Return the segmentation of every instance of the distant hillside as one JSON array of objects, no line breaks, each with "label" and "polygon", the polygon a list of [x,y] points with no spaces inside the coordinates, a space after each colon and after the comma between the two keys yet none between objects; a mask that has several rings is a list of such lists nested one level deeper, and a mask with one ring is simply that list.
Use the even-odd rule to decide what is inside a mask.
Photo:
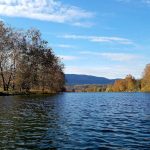
[{"label": "distant hillside", "polygon": [[66,85],[76,85],[91,84],[112,84],[114,83],[116,79],[110,79],[102,77],[91,76],[89,75],[84,75],[70,74],[66,74],[65,77],[66,81]]}]

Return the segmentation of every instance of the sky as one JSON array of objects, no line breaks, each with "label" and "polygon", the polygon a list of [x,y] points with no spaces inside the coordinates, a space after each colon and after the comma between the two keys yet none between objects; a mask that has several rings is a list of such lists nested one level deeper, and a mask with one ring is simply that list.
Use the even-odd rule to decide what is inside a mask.
[{"label": "sky", "polygon": [[40,30],[43,38],[49,42],[49,46],[52,47],[56,55],[60,57],[65,66],[65,73],[72,74],[83,74],[111,78],[124,78],[126,75],[131,74],[137,78],[141,77],[146,64],[150,63],[150,0],[0,0],[0,20],[4,21],[6,24],[16,28],[26,30],[30,28],[36,28]]}]

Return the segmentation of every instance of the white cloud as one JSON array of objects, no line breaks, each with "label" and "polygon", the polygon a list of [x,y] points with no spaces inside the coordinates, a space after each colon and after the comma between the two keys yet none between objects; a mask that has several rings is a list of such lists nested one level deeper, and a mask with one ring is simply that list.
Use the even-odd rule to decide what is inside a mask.
[{"label": "white cloud", "polygon": [[[42,20],[60,23],[68,23],[73,25],[84,26],[84,22],[85,20],[94,16],[94,14],[78,7],[70,5],[64,4],[61,1],[57,0],[0,0],[0,15],[10,16],[15,17],[24,17],[34,19]],[[87,24],[85,21],[85,25]]]},{"label": "white cloud", "polygon": [[134,60],[139,58],[139,56],[137,55],[122,53],[101,53],[101,57],[102,56],[115,61],[129,61]]},{"label": "white cloud", "polygon": [[107,58],[107,59],[115,61],[132,61],[140,58],[142,56],[132,54],[124,53],[103,53],[88,51],[84,51],[79,53],[86,55],[84,54],[92,56],[94,55],[95,56]]},{"label": "white cloud", "polygon": [[74,26],[85,27],[89,27],[94,26],[94,23],[90,22],[74,22],[73,24]]},{"label": "white cloud", "polygon": [[130,3],[132,2],[136,3],[140,3],[143,4],[141,3],[145,4],[150,5],[150,0],[115,0],[119,2]]},{"label": "white cloud", "polygon": [[64,48],[74,48],[74,46],[65,44],[58,44],[60,45],[55,45],[55,47]]},{"label": "white cloud", "polygon": [[101,43],[102,42],[109,42],[109,43],[113,42],[121,44],[129,45],[130,44],[134,44],[131,40],[124,38],[118,37],[114,37],[100,36],[91,36],[77,35],[70,34],[72,35],[70,35],[67,34],[60,37],[68,39],[74,39],[74,40],[78,39],[83,40],[88,40],[88,41]]},{"label": "white cloud", "polygon": [[58,57],[61,57],[59,58],[65,61],[69,61],[79,59],[79,57],[73,56],[62,55],[58,55]]}]

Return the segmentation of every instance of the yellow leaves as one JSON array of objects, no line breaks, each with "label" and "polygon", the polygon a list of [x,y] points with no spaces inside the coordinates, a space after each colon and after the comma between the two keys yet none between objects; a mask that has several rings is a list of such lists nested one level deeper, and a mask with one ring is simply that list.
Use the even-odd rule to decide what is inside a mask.
[{"label": "yellow leaves", "polygon": [[142,86],[141,90],[144,92],[150,92],[150,64],[147,64],[144,70],[144,72],[142,80]]},{"label": "yellow leaves", "polygon": [[123,91],[131,92],[136,90],[136,82],[135,78],[131,75],[127,75],[125,79],[119,80],[116,81],[112,88],[113,91],[116,92],[125,92]]}]

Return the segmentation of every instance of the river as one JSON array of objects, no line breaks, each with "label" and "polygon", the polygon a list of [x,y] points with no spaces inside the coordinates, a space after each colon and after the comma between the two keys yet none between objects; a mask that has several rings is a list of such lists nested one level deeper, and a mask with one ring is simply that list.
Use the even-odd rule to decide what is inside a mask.
[{"label": "river", "polygon": [[63,93],[58,95],[48,96],[16,96],[0,97],[0,149],[7,149],[5,150],[14,149],[51,149],[103,149],[117,150],[115,149],[130,150],[150,150],[150,94],[146,93]]}]

